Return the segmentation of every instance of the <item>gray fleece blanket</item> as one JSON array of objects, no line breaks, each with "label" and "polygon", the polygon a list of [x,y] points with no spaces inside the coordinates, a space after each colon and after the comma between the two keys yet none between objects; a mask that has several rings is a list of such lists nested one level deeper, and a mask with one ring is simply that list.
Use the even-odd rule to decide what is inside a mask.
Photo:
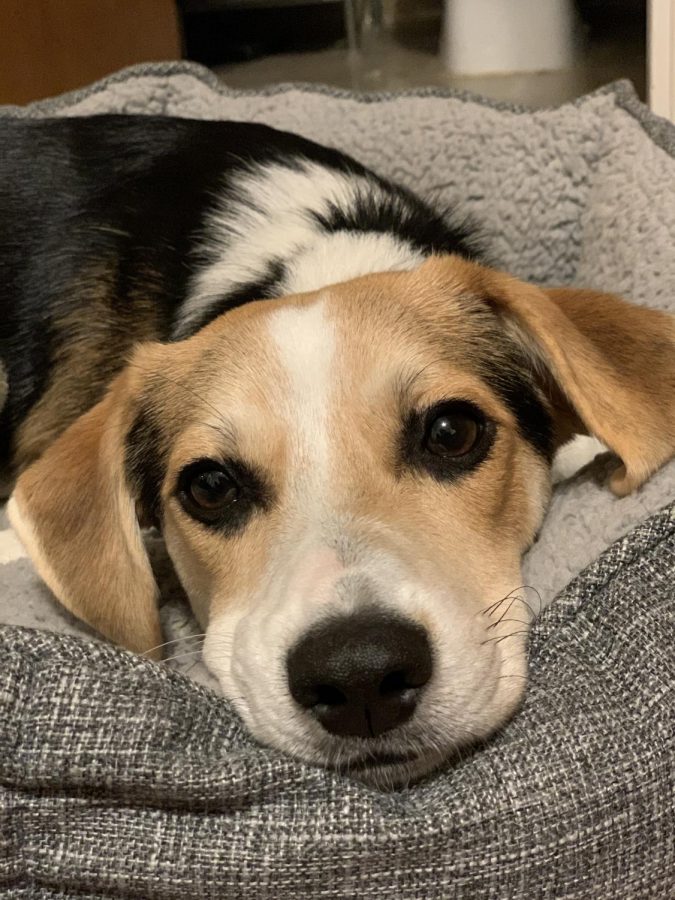
[{"label": "gray fleece blanket", "polygon": [[[525,561],[526,580],[548,601],[586,566],[594,563],[543,615],[532,638],[532,687],[521,715],[489,746],[403,795],[381,795],[253,745],[224,701],[180,675],[94,642],[12,628],[2,630],[0,705],[0,881],[10,896],[285,897],[670,897],[675,883],[673,741],[675,567],[673,506],[627,534],[675,496],[675,464],[667,465],[636,495],[617,501],[602,487],[602,459],[560,481],[541,537]],[[675,127],[649,114],[624,82],[559,108],[534,112],[433,90],[375,96],[287,85],[260,92],[231,92],[199,66],[172,64],[130,69],[84,91],[24,108],[5,108],[0,115],[39,116],[123,112],[262,121],[340,147],[375,169],[480,221],[496,264],[540,283],[574,283],[619,292],[640,304],[675,310]],[[85,630],[56,606],[40,584],[0,512],[0,622],[87,635]],[[163,577],[168,638],[190,631],[190,618],[161,559],[161,546],[150,537]],[[203,668],[188,656],[191,676],[209,682]]]}]

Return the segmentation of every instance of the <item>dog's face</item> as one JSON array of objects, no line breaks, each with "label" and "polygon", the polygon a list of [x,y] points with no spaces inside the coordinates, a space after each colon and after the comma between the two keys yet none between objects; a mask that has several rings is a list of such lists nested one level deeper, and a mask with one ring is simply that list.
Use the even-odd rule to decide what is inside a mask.
[{"label": "dog's face", "polygon": [[[190,384],[202,403],[171,385],[155,384],[155,415],[160,422],[182,420],[170,438],[161,493],[162,524],[167,547],[206,632],[205,659],[253,732],[262,740],[319,762],[338,762],[356,769],[400,758],[399,773],[424,770],[457,745],[488,733],[512,711],[522,692],[528,608],[518,591],[520,558],[541,519],[548,491],[546,450],[524,437],[515,414],[526,403],[539,404],[517,355],[495,345],[499,335],[475,301],[449,296],[443,306],[434,301],[434,283],[396,276],[336,287],[280,303],[260,303],[237,312],[186,348],[180,382]],[[495,387],[497,377],[520,383],[518,410],[510,409]],[[177,373],[166,358],[144,363],[155,371]],[[546,434],[551,426],[542,403],[536,425]]]},{"label": "dog's face", "polygon": [[[235,310],[183,343],[142,347],[104,401],[72,427],[20,480],[13,503],[13,517],[43,575],[62,602],[114,639],[142,652],[160,643],[154,584],[139,538],[138,519],[160,523],[175,568],[206,631],[205,660],[255,736],[302,758],[343,768],[378,785],[398,783],[423,774],[466,743],[488,735],[514,712],[525,686],[525,648],[532,602],[521,582],[520,559],[541,522],[549,491],[549,467],[554,448],[585,424],[619,453],[625,466],[614,482],[618,492],[630,489],[673,452],[674,415],[660,433],[623,385],[627,372],[608,371],[604,340],[590,341],[575,319],[576,299],[555,297],[460,260],[433,260],[415,272],[372,276],[298,297],[258,303]],[[627,369],[636,310],[607,297],[617,307],[607,328],[620,353],[611,364]],[[616,436],[602,406],[640,419],[638,437]],[[662,351],[675,339],[672,321],[653,313],[669,332]],[[649,453],[641,446],[645,428],[653,431]]]}]

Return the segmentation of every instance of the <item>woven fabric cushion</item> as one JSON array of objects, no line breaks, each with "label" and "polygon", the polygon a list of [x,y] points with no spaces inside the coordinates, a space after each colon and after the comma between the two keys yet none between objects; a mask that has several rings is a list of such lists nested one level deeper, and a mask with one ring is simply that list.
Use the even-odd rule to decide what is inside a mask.
[{"label": "woven fabric cushion", "polygon": [[564,592],[536,623],[531,641],[530,687],[521,713],[492,743],[410,790],[392,794],[377,792],[254,744],[222,699],[183,676],[99,643],[16,628],[0,628],[0,779],[4,787],[0,879],[13,897],[249,898],[253,900],[356,898],[422,900],[441,898],[672,898],[675,881],[674,821],[675,697],[675,505],[616,544]]}]

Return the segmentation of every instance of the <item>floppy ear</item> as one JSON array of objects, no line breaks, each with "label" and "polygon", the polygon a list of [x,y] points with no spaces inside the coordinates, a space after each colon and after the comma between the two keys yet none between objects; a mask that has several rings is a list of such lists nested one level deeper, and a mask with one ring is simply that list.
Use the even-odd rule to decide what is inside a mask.
[{"label": "floppy ear", "polygon": [[541,289],[495,272],[485,285],[490,303],[509,317],[546,376],[544,380],[557,417],[566,423],[561,432],[565,439],[573,433],[588,433],[597,437],[619,456],[622,464],[610,478],[610,487],[619,497],[630,493],[675,454],[675,317],[659,311],[633,306],[613,295],[593,291],[563,288]]},{"label": "floppy ear", "polygon": [[113,641],[135,652],[144,652],[161,644],[162,639],[157,604],[157,590],[142,539],[136,511],[136,501],[125,472],[125,441],[135,415],[136,398],[135,375],[127,370],[116,379],[102,401],[72,424],[19,478],[8,507],[9,518],[43,579],[66,608]]}]

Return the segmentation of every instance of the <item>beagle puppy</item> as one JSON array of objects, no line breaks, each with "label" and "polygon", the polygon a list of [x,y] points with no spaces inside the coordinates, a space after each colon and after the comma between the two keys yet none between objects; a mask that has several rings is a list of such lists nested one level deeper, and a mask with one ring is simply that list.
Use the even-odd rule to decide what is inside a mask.
[{"label": "beagle puppy", "polygon": [[342,154],[261,125],[106,115],[87,119],[3,120],[0,126],[0,304],[0,461],[16,485],[9,504],[10,519],[47,584],[63,605],[114,642],[157,658],[161,642],[157,590],[140,529],[157,526],[205,634],[204,659],[253,734],[265,743],[385,787],[423,776],[463,745],[486,737],[511,716],[524,692],[530,604],[521,586],[520,561],[541,523],[549,496],[552,454],[575,434],[595,434],[620,458],[609,487],[619,496],[632,491],[675,454],[675,320],[595,291],[538,288],[482,265],[474,236],[403,189],[382,179]]}]

